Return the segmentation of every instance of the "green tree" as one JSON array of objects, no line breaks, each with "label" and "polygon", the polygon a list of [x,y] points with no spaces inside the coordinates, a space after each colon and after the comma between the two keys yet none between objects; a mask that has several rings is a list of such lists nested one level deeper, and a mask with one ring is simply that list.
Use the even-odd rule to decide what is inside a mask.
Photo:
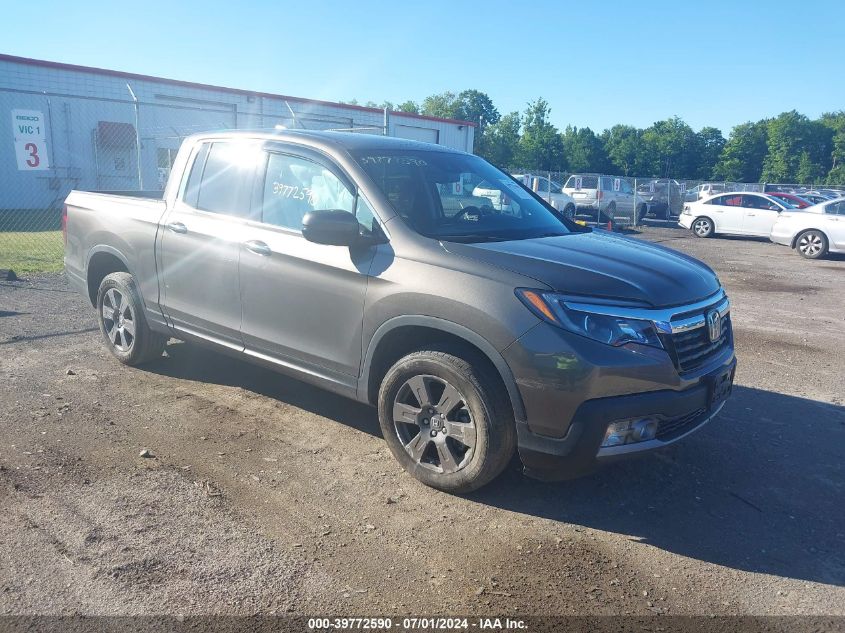
[{"label": "green tree", "polygon": [[813,121],[793,110],[768,121],[767,126],[768,151],[763,164],[762,179],[767,182],[796,182],[803,155],[807,153],[801,175],[806,178],[818,168],[826,171],[830,169],[830,159],[832,147],[833,130],[818,121]]},{"label": "green tree", "polygon": [[460,92],[455,99],[455,118],[470,121],[476,124],[482,133],[485,127],[490,124],[494,124],[498,122],[500,118],[500,114],[487,94],[476,90],[473,89]]},{"label": "green tree", "polygon": [[604,145],[599,137],[588,127],[579,128],[571,126],[567,126],[562,135],[562,142],[568,169],[573,172],[590,172],[603,173],[609,170],[609,160]]},{"label": "green tree", "polygon": [[820,122],[831,130],[832,134],[831,168],[827,175],[826,182],[829,184],[845,184],[845,111],[830,113],[824,113],[820,119]]},{"label": "green tree", "polygon": [[720,130],[714,127],[704,127],[696,134],[697,150],[697,164],[694,176],[699,179],[705,180],[713,177],[714,169],[721,155],[726,143],[726,141]]},{"label": "green tree", "polygon": [[399,103],[395,110],[402,112],[418,114],[420,113],[420,106],[416,102],[409,100]]},{"label": "green tree", "polygon": [[697,169],[697,153],[698,145],[696,135],[692,128],[677,116],[657,122],[643,132],[641,138],[644,145],[644,161],[647,174],[665,177],[685,178],[694,176]]},{"label": "green tree", "polygon": [[516,166],[517,154],[519,147],[521,120],[518,112],[512,112],[499,118],[497,122],[486,126],[483,132],[476,142],[476,153],[493,164],[503,168]]},{"label": "green tree", "polygon": [[426,97],[421,104],[420,113],[429,116],[444,118],[458,118],[459,104],[457,97],[454,93],[448,91]]},{"label": "green tree", "polygon": [[734,127],[713,170],[713,177],[729,181],[740,182],[760,182],[763,165],[768,149],[767,132],[767,121],[763,120],[756,122],[747,122]]},{"label": "green tree", "polygon": [[646,175],[642,152],[643,146],[641,139],[642,131],[634,126],[617,124],[602,133],[601,138],[606,152],[613,168],[609,170],[626,176],[633,175]]},{"label": "green tree", "polygon": [[551,111],[547,101],[541,97],[527,105],[522,122],[522,134],[519,140],[517,158],[522,166],[533,169],[550,170],[566,170],[566,165],[562,139],[556,127],[547,120]]}]

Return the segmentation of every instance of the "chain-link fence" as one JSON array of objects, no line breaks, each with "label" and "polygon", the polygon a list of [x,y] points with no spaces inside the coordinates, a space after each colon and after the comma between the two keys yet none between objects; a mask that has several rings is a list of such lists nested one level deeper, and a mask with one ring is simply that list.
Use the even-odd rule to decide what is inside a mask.
[{"label": "chain-link fence", "polygon": [[637,177],[592,173],[573,174],[568,172],[530,169],[517,167],[507,170],[560,211],[566,211],[571,207],[574,211],[574,219],[581,223],[617,229],[645,224],[676,224],[685,203],[695,201],[715,194],[729,192],[788,193],[806,197],[810,203],[835,195],[845,195],[845,185],[814,187],[800,184],[744,183],[725,181]]},{"label": "chain-link fence", "polygon": [[7,120],[11,116],[13,134],[0,154],[0,270],[10,269],[17,272],[61,270],[64,247],[61,232],[61,212],[65,198],[72,189],[99,191],[162,191],[179,148],[185,137],[196,132],[229,129],[274,129],[280,127],[299,129],[339,130],[378,134],[384,134],[380,113],[359,112],[349,116],[339,116],[310,109],[299,103],[283,101],[272,111],[247,114],[233,106],[222,103],[182,103],[172,96],[165,102],[136,101],[130,88],[125,98],[42,93],[0,87],[0,116]]}]

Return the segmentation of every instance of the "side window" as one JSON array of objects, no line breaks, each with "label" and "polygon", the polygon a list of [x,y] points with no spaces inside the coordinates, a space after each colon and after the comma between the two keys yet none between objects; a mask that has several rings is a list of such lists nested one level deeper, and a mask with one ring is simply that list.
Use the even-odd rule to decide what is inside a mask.
[{"label": "side window", "polygon": [[845,216],[845,202],[837,202],[825,206],[825,213],[831,215],[841,215]]},{"label": "side window", "polygon": [[739,207],[743,206],[743,197],[740,195],[731,196],[733,195],[728,195],[719,197],[715,203],[724,206]]},{"label": "side window", "polygon": [[182,200],[192,207],[196,207],[200,183],[210,144],[204,143],[196,153],[190,173],[182,195]]},{"label": "side window", "polygon": [[612,180],[608,177],[601,177],[601,189],[604,191],[612,191],[613,187]]},{"label": "side window", "polygon": [[265,223],[300,231],[302,227],[302,220],[306,213],[313,211],[328,210],[343,210],[354,214],[354,194],[348,190],[341,180],[325,167],[309,160],[284,154],[271,153],[268,160],[264,188],[261,220]]},{"label": "side window", "polygon": [[369,204],[363,197],[359,195],[356,207],[355,215],[365,234],[371,234],[375,229],[376,221],[374,212],[372,208]]},{"label": "side window", "polygon": [[621,190],[624,193],[633,193],[632,187],[628,181],[623,179],[620,184]]},{"label": "side window", "polygon": [[205,211],[243,217],[250,216],[251,193],[256,165],[261,155],[255,145],[237,142],[211,143],[202,173],[195,208]]}]

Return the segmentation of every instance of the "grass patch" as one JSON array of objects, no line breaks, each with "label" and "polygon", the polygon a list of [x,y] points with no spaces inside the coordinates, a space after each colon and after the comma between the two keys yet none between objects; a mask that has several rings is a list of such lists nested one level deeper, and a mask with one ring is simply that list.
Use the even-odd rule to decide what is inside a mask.
[{"label": "grass patch", "polygon": [[11,269],[17,274],[61,271],[64,266],[63,262],[64,246],[61,231],[45,231],[41,232],[0,232],[0,269]]}]

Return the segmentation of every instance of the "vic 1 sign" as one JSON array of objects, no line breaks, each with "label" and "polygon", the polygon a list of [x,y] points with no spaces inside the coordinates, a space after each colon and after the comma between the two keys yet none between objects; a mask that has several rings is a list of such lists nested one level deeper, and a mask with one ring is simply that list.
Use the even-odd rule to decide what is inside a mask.
[{"label": "vic 1 sign", "polygon": [[14,144],[18,169],[25,171],[45,170],[49,168],[47,153],[46,133],[44,117],[41,111],[14,109],[12,113],[12,120]]}]

